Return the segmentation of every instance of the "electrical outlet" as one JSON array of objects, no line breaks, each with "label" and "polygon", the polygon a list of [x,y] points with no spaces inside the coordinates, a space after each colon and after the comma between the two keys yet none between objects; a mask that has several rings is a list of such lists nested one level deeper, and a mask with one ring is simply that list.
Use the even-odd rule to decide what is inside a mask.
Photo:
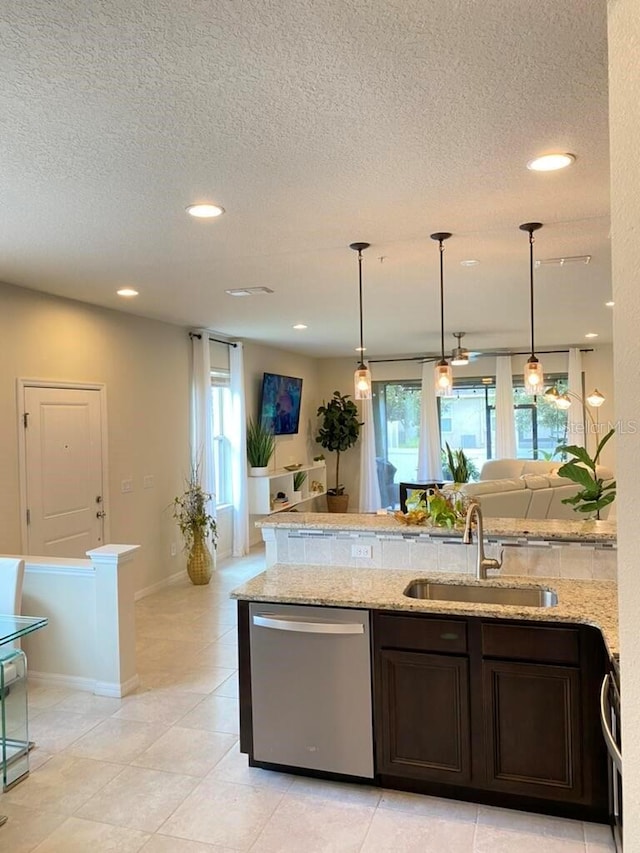
[{"label": "electrical outlet", "polygon": [[154,486],[154,475],[145,475],[143,479],[143,488],[146,489],[153,488]]},{"label": "electrical outlet", "polygon": [[177,547],[176,543],[171,543],[170,548],[170,553],[171,557],[175,557],[177,554]]},{"label": "electrical outlet", "polygon": [[133,479],[123,479],[121,482],[121,492],[124,493],[133,492]]},{"label": "electrical outlet", "polygon": [[372,545],[359,545],[353,544],[351,550],[351,556],[355,558],[360,558],[371,559],[372,555]]}]

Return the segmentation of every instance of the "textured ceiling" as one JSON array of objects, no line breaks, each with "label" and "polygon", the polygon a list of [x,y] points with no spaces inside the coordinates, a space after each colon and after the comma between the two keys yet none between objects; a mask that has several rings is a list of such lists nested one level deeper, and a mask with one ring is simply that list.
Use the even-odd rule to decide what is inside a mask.
[{"label": "textured ceiling", "polygon": [[[544,222],[534,247],[538,258],[592,254],[592,263],[536,270],[536,338],[540,347],[582,343],[589,330],[611,340],[609,229],[606,0],[486,0],[56,0],[24,0],[4,4],[0,20],[0,280],[184,325],[200,326],[317,355],[352,355],[358,342],[357,259],[347,244],[360,239],[371,243],[363,264],[365,340],[369,357],[430,351],[439,347],[438,252],[428,234],[439,229],[454,232],[445,253],[447,347],[456,343],[449,333],[463,329],[470,348],[526,347],[528,339],[528,238],[517,226],[532,219]],[[566,171],[539,175],[524,168],[529,158],[552,151],[573,151],[578,161]],[[195,221],[183,213],[187,203],[215,199],[228,212],[217,221]],[[273,295],[239,299],[225,295],[225,288],[272,287]],[[125,284],[141,291],[137,300],[124,303],[114,292]],[[310,325],[304,333],[291,330],[296,321]],[[480,260],[477,267],[461,267],[466,257]]]}]

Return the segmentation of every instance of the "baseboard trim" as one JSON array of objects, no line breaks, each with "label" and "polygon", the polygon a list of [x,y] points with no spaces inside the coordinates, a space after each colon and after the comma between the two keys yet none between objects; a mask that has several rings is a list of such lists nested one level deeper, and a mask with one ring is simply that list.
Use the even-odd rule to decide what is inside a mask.
[{"label": "baseboard trim", "polygon": [[168,576],[157,582],[135,592],[134,596],[134,600],[137,601],[154,593],[168,586],[187,578],[187,573],[185,568],[173,574]]},{"label": "baseboard trim", "polygon": [[117,698],[122,698],[135,690],[141,681],[137,674],[123,683],[113,682],[100,682],[90,678],[53,673],[47,673],[29,670],[28,675],[29,682],[45,687],[65,688],[84,692],[88,692],[96,695]]}]

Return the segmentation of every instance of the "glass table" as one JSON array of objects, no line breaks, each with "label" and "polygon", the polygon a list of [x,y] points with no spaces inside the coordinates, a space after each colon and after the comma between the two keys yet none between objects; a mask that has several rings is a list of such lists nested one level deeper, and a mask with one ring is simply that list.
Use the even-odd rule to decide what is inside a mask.
[{"label": "glass table", "polygon": [[[26,658],[22,650],[7,646],[8,644],[48,625],[48,619],[44,617],[31,617],[0,614],[0,771],[2,778],[2,789],[6,791],[29,773],[29,754]],[[0,826],[7,822],[7,817],[0,814]]]}]

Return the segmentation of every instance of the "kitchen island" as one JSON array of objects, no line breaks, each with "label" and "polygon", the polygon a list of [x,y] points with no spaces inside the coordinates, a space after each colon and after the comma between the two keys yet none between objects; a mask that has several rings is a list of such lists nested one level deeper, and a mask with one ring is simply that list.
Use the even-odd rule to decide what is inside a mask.
[{"label": "kitchen island", "polygon": [[[463,573],[473,573],[476,549],[462,545],[462,531],[423,525],[407,526],[390,514],[291,513],[278,513],[255,523],[265,540],[267,566],[279,564],[304,565],[329,565],[341,567],[409,569]],[[614,521],[548,520],[501,518],[484,518],[484,527],[491,557],[503,551],[504,560],[501,575],[616,580],[616,525]]]},{"label": "kitchen island", "polygon": [[[616,584],[608,581],[513,577],[477,581],[460,575],[415,570],[276,564],[231,593],[238,600],[241,731],[241,749],[255,766],[354,780],[433,795],[603,822],[607,819],[606,752],[600,729],[599,688],[610,657],[618,651]],[[540,587],[557,593],[557,603],[547,607],[416,599],[404,594],[415,579],[481,588]],[[372,657],[345,672],[344,665],[351,640],[341,634],[364,633],[364,647]],[[356,740],[359,744],[352,768],[329,757],[338,743],[341,760]],[[369,749],[370,764],[362,763],[362,752]],[[280,644],[268,652],[271,636]],[[357,718],[348,709],[361,707]]]}]

